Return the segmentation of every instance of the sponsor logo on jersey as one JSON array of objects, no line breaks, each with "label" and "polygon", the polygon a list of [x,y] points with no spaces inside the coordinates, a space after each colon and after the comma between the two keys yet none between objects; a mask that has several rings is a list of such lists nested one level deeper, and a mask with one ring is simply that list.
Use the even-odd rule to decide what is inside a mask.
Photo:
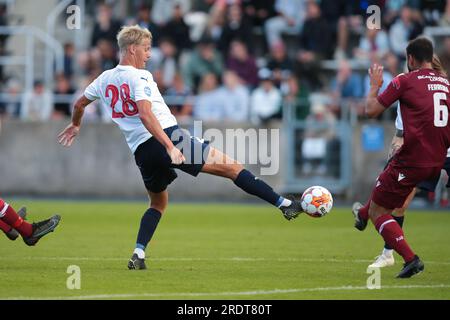
[{"label": "sponsor logo on jersey", "polygon": [[400,181],[406,178],[404,174],[400,173],[399,172],[398,181]]},{"label": "sponsor logo on jersey", "polygon": [[145,94],[150,97],[151,95],[151,91],[150,87],[145,87],[144,90]]}]

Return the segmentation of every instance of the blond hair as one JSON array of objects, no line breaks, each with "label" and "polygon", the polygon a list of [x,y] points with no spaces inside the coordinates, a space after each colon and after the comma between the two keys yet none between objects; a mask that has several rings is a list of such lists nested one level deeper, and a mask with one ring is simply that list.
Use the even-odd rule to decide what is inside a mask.
[{"label": "blond hair", "polygon": [[128,46],[133,45],[137,45],[141,44],[143,40],[147,38],[151,41],[152,39],[152,35],[150,31],[137,25],[132,26],[126,26],[122,27],[117,36],[117,40],[119,48],[121,53],[124,53],[128,47]]},{"label": "blond hair", "polygon": [[439,72],[442,76],[446,77],[448,76],[439,58],[435,53],[433,56],[432,63],[432,67],[435,71]]}]

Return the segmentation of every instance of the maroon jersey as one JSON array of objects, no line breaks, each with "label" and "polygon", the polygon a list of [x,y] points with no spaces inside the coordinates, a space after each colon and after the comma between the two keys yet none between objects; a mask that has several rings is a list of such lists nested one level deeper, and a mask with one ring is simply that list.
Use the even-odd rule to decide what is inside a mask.
[{"label": "maroon jersey", "polygon": [[436,167],[443,166],[450,143],[449,107],[450,105],[449,81],[431,69],[421,69],[405,74],[401,74],[394,78],[383,93],[378,96],[378,101],[386,108],[392,105],[395,101],[399,100],[404,129],[404,144],[395,156],[395,160],[399,162],[402,166],[411,167]]}]

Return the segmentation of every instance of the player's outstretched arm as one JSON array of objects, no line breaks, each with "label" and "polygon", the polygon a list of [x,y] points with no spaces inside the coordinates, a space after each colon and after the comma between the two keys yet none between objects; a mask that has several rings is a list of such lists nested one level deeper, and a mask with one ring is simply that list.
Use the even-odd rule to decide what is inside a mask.
[{"label": "player's outstretched arm", "polygon": [[172,163],[176,164],[180,164],[184,162],[185,158],[179,149],[177,149],[162,128],[158,120],[153,113],[151,109],[152,105],[150,101],[146,100],[137,101],[137,105],[139,113],[139,116],[143,124],[146,128],[153,136],[159,142],[165,147],[167,152],[171,156]]},{"label": "player's outstretched arm", "polygon": [[72,144],[75,138],[78,134],[80,129],[82,117],[83,117],[85,107],[93,101],[86,98],[83,94],[83,96],[79,98],[76,102],[74,106],[72,118],[72,122],[58,135],[59,143],[66,147],[70,147]]},{"label": "player's outstretched arm", "polygon": [[384,113],[385,107],[381,104],[380,104],[377,98],[379,90],[383,83],[383,66],[375,64],[369,68],[370,90],[368,95],[366,99],[365,110],[366,115],[370,118],[374,118],[379,116],[383,111]]}]

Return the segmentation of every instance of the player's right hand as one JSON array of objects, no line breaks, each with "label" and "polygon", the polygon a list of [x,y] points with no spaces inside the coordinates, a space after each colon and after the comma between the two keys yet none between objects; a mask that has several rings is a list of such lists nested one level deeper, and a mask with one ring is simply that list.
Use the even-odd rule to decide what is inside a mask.
[{"label": "player's right hand", "polygon": [[65,128],[58,136],[59,142],[62,145],[66,147],[70,147],[72,144],[75,138],[78,134],[81,127],[71,124]]},{"label": "player's right hand", "polygon": [[384,69],[382,65],[374,64],[368,69],[370,81],[370,85],[373,86],[381,87],[383,83],[383,69]]},{"label": "player's right hand", "polygon": [[178,165],[182,164],[186,159],[179,149],[174,146],[170,149],[167,149],[168,154],[169,154],[173,164]]}]

